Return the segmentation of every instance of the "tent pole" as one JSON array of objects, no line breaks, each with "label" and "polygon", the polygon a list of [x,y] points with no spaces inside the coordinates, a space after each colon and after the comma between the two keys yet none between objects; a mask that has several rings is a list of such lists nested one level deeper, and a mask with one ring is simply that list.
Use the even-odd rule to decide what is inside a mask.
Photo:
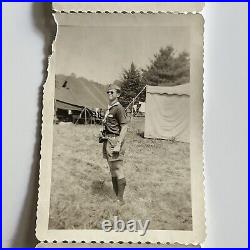
[{"label": "tent pole", "polygon": [[86,107],[84,109],[85,121],[85,126],[86,124],[87,116]]},{"label": "tent pole", "polygon": [[91,117],[92,117],[90,112],[87,108],[86,110],[89,115],[90,119],[90,124],[92,124],[92,122]]},{"label": "tent pole", "polygon": [[77,125],[79,120],[81,117],[84,110],[85,109],[82,109],[75,123],[75,125]]},{"label": "tent pole", "polygon": [[133,120],[134,110],[134,99],[133,97],[132,104],[132,109],[131,118],[131,122]]},{"label": "tent pole", "polygon": [[57,118],[57,109],[56,100],[54,100],[54,122],[56,122]]},{"label": "tent pole", "polygon": [[145,85],[142,89],[134,98],[132,102],[131,101],[125,109],[126,111],[128,108],[132,103],[133,102],[134,102],[134,100],[138,99],[137,98],[143,91],[146,87],[148,85]]}]

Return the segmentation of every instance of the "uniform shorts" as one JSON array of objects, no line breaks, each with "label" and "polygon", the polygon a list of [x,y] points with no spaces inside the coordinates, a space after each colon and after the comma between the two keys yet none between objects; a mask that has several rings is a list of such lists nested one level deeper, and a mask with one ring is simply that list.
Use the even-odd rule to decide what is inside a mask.
[{"label": "uniform shorts", "polygon": [[125,150],[125,143],[124,141],[121,145],[121,148],[119,153],[113,153],[112,150],[116,145],[118,141],[118,137],[108,137],[108,139],[104,141],[103,146],[103,158],[106,159],[111,162],[112,161],[122,161],[124,160]]}]

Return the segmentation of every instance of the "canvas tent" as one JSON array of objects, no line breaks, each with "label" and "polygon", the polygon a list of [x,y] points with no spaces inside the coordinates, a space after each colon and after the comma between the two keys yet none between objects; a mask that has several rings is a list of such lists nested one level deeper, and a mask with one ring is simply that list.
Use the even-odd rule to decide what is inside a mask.
[{"label": "canvas tent", "polygon": [[58,109],[68,111],[76,111],[81,112],[85,109],[94,111],[98,108],[105,109],[107,108],[108,102],[106,95],[106,86],[90,81],[84,78],[77,78],[74,76],[70,76],[58,75],[56,76],[55,97],[55,110],[57,111]]},{"label": "canvas tent", "polygon": [[146,102],[145,125],[145,137],[150,138],[169,139],[174,138],[178,141],[185,142],[189,142],[189,105],[190,99],[189,88],[190,84],[185,84],[171,87],[153,86],[146,86]]},{"label": "canvas tent", "polygon": [[57,75],[56,78],[55,99],[59,108],[81,110],[82,107],[86,107],[91,109],[100,108],[107,108],[108,101],[106,95],[106,86],[89,81],[83,78],[77,78],[70,76],[69,77],[61,75]]}]

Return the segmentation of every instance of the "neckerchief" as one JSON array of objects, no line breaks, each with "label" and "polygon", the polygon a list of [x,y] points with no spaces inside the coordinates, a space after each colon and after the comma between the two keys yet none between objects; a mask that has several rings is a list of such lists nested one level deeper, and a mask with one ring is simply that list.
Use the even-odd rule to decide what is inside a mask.
[{"label": "neckerchief", "polygon": [[110,105],[108,105],[108,108],[105,114],[103,121],[103,123],[105,123],[108,115],[110,111],[111,108],[120,104],[119,101],[115,102],[114,104]]}]

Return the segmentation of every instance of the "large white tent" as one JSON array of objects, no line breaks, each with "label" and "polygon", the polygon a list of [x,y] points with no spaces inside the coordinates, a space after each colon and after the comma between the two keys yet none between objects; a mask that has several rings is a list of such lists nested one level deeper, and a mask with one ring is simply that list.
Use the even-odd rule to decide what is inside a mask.
[{"label": "large white tent", "polygon": [[144,137],[149,138],[170,139],[175,138],[176,141],[186,142],[190,142],[189,129],[190,99],[189,88],[190,84],[185,84],[171,87],[155,86],[146,86],[146,102],[145,125],[145,132]]}]

